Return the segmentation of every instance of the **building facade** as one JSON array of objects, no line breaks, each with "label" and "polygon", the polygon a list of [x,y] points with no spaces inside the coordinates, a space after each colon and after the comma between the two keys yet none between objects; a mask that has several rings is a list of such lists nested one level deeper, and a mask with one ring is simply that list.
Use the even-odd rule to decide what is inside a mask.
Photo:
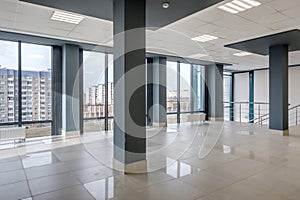
[{"label": "building facade", "polygon": [[18,111],[19,107],[18,104],[19,98],[22,98],[22,121],[29,121],[50,120],[52,116],[51,109],[51,71],[22,71],[22,85],[21,97],[18,96],[18,70],[0,68],[0,122],[3,123],[10,122],[14,122],[18,121]]}]

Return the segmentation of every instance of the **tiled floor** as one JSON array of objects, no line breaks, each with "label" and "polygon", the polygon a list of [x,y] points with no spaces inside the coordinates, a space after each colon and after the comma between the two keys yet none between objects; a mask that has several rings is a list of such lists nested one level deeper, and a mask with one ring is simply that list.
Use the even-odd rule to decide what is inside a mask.
[{"label": "tiled floor", "polygon": [[112,169],[112,133],[95,133],[87,134],[81,137],[45,139],[20,145],[16,148],[4,149],[0,150],[0,199],[7,200],[14,199],[69,200],[110,199],[147,200],[216,200],[261,200],[300,200],[300,127],[291,127],[290,136],[284,137],[269,131],[267,127],[250,124],[228,123],[223,124],[219,123],[211,124],[186,124],[169,126],[167,130],[148,129],[147,150],[148,170],[152,172],[127,175]]}]

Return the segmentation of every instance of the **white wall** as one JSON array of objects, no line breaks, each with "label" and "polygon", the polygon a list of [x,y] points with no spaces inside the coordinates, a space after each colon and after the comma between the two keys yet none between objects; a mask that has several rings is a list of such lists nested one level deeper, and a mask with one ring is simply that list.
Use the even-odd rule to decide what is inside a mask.
[{"label": "white wall", "polygon": [[[269,103],[269,70],[257,70],[259,71],[254,71],[254,102]],[[254,119],[256,119],[260,116],[264,115],[269,113],[269,105],[255,105],[254,108]],[[268,124],[268,121],[264,121],[264,124]]]},{"label": "white wall", "polygon": [[[269,102],[269,70],[259,70],[254,72],[254,101],[257,102]],[[296,105],[300,104],[300,67],[290,67],[289,70],[289,99],[290,107],[296,106]],[[245,78],[244,82],[249,82]]]},{"label": "white wall", "polygon": [[290,107],[296,106],[296,105],[300,104],[300,66],[298,67],[293,67],[289,68],[289,99]]},{"label": "white wall", "polygon": [[[234,80],[234,101],[237,102],[249,102],[249,74],[248,72],[246,73],[240,73],[236,74],[233,76]],[[241,118],[242,122],[247,122],[249,121],[248,116],[249,111],[249,107],[247,104],[243,104],[242,107]],[[240,121],[240,109],[238,104],[235,104],[234,109],[234,120],[236,121]]]},{"label": "white wall", "polygon": [[[258,70],[254,72],[254,102],[265,102],[269,103],[269,70]],[[290,107],[292,107],[300,104],[300,67],[289,67],[289,99]],[[234,102],[240,101],[244,101],[249,102],[249,73],[242,73],[240,74],[234,74]],[[261,115],[269,113],[269,109],[267,105],[265,106],[261,106]],[[235,110],[235,121],[239,120],[238,106]],[[258,106],[255,106],[255,118],[259,117],[258,116]],[[242,121],[245,121],[247,117],[242,113]],[[293,113],[290,111],[290,118]],[[264,122],[267,123],[269,122]]]}]

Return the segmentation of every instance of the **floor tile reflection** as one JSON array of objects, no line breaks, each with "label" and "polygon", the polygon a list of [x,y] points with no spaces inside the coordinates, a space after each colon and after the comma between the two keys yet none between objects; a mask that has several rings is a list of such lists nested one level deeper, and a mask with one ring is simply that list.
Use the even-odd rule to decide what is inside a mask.
[{"label": "floor tile reflection", "polygon": [[180,200],[184,199],[213,200],[234,199],[295,200],[300,198],[300,157],[300,126],[291,128],[289,138],[270,133],[267,127],[253,124],[248,124],[227,122],[223,124],[223,132],[216,144],[209,152],[207,156],[201,157],[199,152],[206,137],[208,137],[209,122],[200,125],[188,123],[184,123],[179,126],[171,125],[167,128],[160,129],[156,128],[148,128],[147,149],[148,173],[126,174],[112,169],[113,146],[112,133],[97,133],[85,134],[79,137],[59,138],[44,138],[40,140],[33,140],[18,147],[0,150],[0,192],[0,199],[49,200],[115,199],[130,200]]}]

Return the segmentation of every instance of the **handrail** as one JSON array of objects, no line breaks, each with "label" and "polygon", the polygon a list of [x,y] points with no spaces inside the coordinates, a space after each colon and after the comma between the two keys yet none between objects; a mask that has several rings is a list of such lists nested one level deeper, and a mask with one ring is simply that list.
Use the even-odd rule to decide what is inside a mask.
[{"label": "handrail", "polygon": [[[269,113],[261,115],[262,110],[264,112],[270,109],[264,109],[263,105],[269,105],[269,103],[263,102],[241,102],[224,101],[221,103],[226,104],[232,104],[228,106],[227,105],[223,107],[229,109],[229,117],[231,118],[233,115],[233,110],[237,109],[237,113],[239,118],[239,122],[245,121],[245,119],[249,123],[262,124],[264,124],[262,123],[270,118]],[[289,112],[296,109],[295,113],[289,113],[289,123],[295,123],[295,121],[297,126],[298,124],[298,108],[300,108],[300,104],[297,105],[292,107],[288,109]],[[252,105],[254,107],[244,108],[243,104]],[[249,115],[250,120],[247,120],[248,118],[243,118],[242,115],[245,115]],[[255,114],[259,116],[257,118],[253,118]],[[238,104],[239,108],[234,107]],[[253,114],[250,116],[251,111]],[[245,110],[247,110],[247,113],[245,113]],[[296,116],[291,116],[292,114]]]},{"label": "handrail", "polygon": [[[292,107],[287,110],[290,111],[296,109],[296,113],[295,111],[296,117],[295,116],[296,121],[296,125],[298,125],[298,109],[300,106],[300,104],[297,105]],[[260,120],[261,123],[260,124],[264,121],[268,120],[270,117],[263,119]],[[269,114],[270,113],[267,114],[263,116],[261,116],[261,118],[265,116],[268,116]]]},{"label": "handrail", "polygon": [[226,103],[229,104],[265,104],[266,105],[270,103],[264,102],[232,102],[228,101],[230,102],[226,101],[221,102],[224,104]]}]

